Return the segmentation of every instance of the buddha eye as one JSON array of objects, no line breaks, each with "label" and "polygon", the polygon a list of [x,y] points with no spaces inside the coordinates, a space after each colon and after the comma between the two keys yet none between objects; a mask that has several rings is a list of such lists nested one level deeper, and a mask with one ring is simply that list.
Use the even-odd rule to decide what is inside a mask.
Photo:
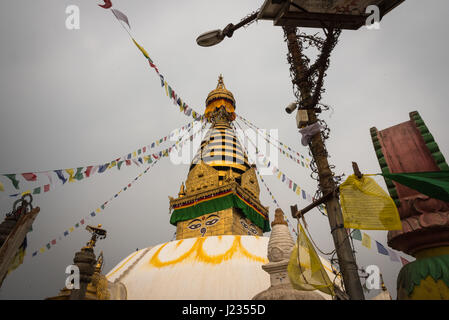
[{"label": "buddha eye", "polygon": [[193,230],[198,228],[201,227],[201,223],[197,223],[199,224],[193,224],[189,226],[188,227],[188,228],[193,229]]},{"label": "buddha eye", "polygon": [[215,218],[211,220],[208,220],[205,224],[208,226],[210,226],[218,222],[219,219],[217,218]]}]

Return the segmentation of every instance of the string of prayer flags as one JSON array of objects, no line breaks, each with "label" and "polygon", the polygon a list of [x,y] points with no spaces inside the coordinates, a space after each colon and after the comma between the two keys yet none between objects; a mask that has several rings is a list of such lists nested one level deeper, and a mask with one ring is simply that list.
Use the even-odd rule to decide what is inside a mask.
[{"label": "string of prayer flags", "polygon": [[402,225],[397,208],[392,198],[371,178],[364,174],[359,180],[353,173],[339,186],[340,194],[341,204],[345,228],[349,228],[373,230],[402,230]]},{"label": "string of prayer flags", "polygon": [[312,244],[305,233],[302,226],[298,221],[298,230],[299,232],[296,243],[292,251],[287,269],[289,278],[294,289],[305,291],[309,291],[318,290],[333,296],[335,295],[333,284],[323,266],[321,261]]},{"label": "string of prayer flags", "polygon": [[364,232],[362,232],[358,229],[353,229],[350,233],[351,238],[355,240],[361,241],[363,246],[369,249],[373,248],[372,247],[372,241],[374,241],[376,245],[377,252],[380,254],[384,255],[389,256],[391,261],[396,262],[409,263],[409,261],[401,256],[395,251],[391,249],[384,246],[383,244],[376,240],[373,240],[369,235]]},{"label": "string of prayer flags", "polygon": [[[125,159],[130,159],[134,158],[141,163],[145,162],[152,163],[151,155],[145,155],[145,153],[156,146],[156,142],[157,140],[157,146],[182,132],[191,128],[194,124],[194,121],[172,131],[170,133],[163,137],[154,141],[147,145],[127,154],[127,156],[118,158],[104,164],[96,165],[91,165],[84,167],[71,168],[45,171],[11,174],[3,174],[2,176],[8,178],[15,190],[19,190],[20,186],[20,182],[40,182],[41,185],[31,187],[33,191],[17,192],[8,195],[11,197],[16,197],[25,193],[29,193],[38,194],[50,191],[50,185],[55,185],[52,176],[56,175],[58,179],[54,181],[59,181],[62,185],[68,182],[72,183],[78,181],[91,177],[95,173],[102,173],[109,169],[116,167],[120,170]],[[0,191],[5,192],[4,184],[0,182]],[[42,183],[42,178],[43,178],[50,183]],[[131,162],[127,162],[126,165],[131,165]],[[132,162],[137,165],[139,163]]]},{"label": "string of prayer flags", "polygon": [[[64,231],[58,239],[62,239],[62,237],[66,237],[76,229],[85,224],[87,220],[92,218],[96,216],[100,213],[105,210],[106,206],[111,203],[111,201],[117,198],[119,194],[127,190],[141,177],[151,169],[159,160],[155,160],[142,172],[132,180],[124,187],[101,205],[93,211],[89,213],[89,215],[83,218],[73,226]],[[36,257],[38,253],[43,253],[48,250],[53,246],[57,244],[56,237],[45,245],[32,253],[32,257]],[[192,135],[187,134],[188,138],[187,138],[182,141],[182,137],[175,143],[170,147],[165,150],[171,150],[178,145],[182,145],[187,142],[190,141],[188,137]],[[164,152],[162,157],[168,157],[168,152]],[[192,127],[190,127],[188,131],[189,132],[191,131]],[[193,134],[194,136],[200,132],[197,132]],[[204,129],[204,124],[200,131]]]},{"label": "string of prayer flags", "polygon": [[[124,28],[128,34],[135,45],[144,56],[148,60],[150,67],[154,69],[158,75],[161,82],[162,87],[164,87],[168,97],[173,100],[173,105],[180,105],[180,111],[184,113],[187,116],[192,116],[196,121],[200,121],[205,117],[195,111],[182,101],[180,97],[176,94],[174,89],[164,80],[164,76],[162,75],[157,67],[144,47],[140,45],[126,28]],[[131,30],[128,17],[124,13],[119,10],[115,9],[111,9],[112,13],[121,25],[121,21],[125,22]],[[108,7],[109,9],[112,5]]]},{"label": "string of prayer flags", "polygon": [[[268,134],[268,131],[265,135],[275,141],[286,150],[297,155],[297,156],[306,161],[306,163],[310,163],[310,159],[308,158],[296,151],[294,149],[283,143],[277,139]],[[243,121],[249,126],[259,131],[263,131],[261,129],[251,122],[243,117],[237,114],[237,117],[241,119]]]}]

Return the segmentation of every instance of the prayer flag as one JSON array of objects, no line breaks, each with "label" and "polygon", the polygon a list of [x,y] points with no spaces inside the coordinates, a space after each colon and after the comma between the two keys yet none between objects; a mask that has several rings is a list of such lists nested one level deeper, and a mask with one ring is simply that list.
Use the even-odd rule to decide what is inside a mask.
[{"label": "prayer flag", "polygon": [[33,173],[23,173],[22,176],[28,181],[36,181],[37,176]]},{"label": "prayer flag", "polygon": [[41,187],[37,187],[33,189],[33,194],[40,194],[41,190]]},{"label": "prayer flag", "polygon": [[7,174],[3,175],[10,179],[12,183],[15,188],[15,189],[19,189],[19,182],[16,178],[16,174]]},{"label": "prayer flag", "polygon": [[106,164],[100,166],[98,170],[99,174],[100,173],[104,172],[108,167],[109,165],[109,163],[106,163]]},{"label": "prayer flag", "polygon": [[44,185],[44,192],[48,192],[50,189],[50,184],[46,184],[48,185]]},{"label": "prayer flag", "polygon": [[83,167],[78,167],[74,177],[76,179],[79,181],[83,179],[84,178],[82,170],[85,168]]},{"label": "prayer flag", "polygon": [[306,194],[304,190],[301,190],[302,195],[303,199],[306,199]]},{"label": "prayer flag", "polygon": [[58,177],[62,182],[64,184],[65,184],[67,180],[64,176],[62,172],[62,170],[55,170],[56,173]]},{"label": "prayer flag", "polygon": [[119,20],[120,20],[126,23],[130,29],[130,27],[129,22],[127,16],[123,13],[120,11],[116,9],[111,9],[111,10],[116,18]]},{"label": "prayer flag", "polygon": [[73,182],[75,181],[73,175],[74,177],[74,170],[72,169],[67,169],[65,170],[69,175],[69,182]]},{"label": "prayer flag", "polygon": [[89,177],[91,173],[93,166],[88,166],[86,169],[85,173],[86,177]]},{"label": "prayer flag", "polygon": [[382,244],[377,241],[375,241],[377,246],[378,252],[381,254],[385,255],[389,255],[388,251],[386,249]]},{"label": "prayer flag", "polygon": [[409,261],[401,256],[400,257],[401,261],[403,265],[403,266],[409,263],[411,261]]},{"label": "prayer flag", "polygon": [[312,244],[306,235],[301,225],[298,222],[298,234],[297,241],[292,251],[287,269],[289,278],[294,289],[308,291],[319,290],[325,293],[333,296],[335,295],[332,282],[324,268],[321,261]]},{"label": "prayer flag", "polygon": [[132,39],[134,43],[145,57],[148,59],[150,59],[150,58],[146,50],[138,44],[135,40],[135,39],[132,38]]},{"label": "prayer flag", "polygon": [[371,240],[370,236],[365,233],[362,233],[362,245],[370,249],[371,249]]},{"label": "prayer flag", "polygon": [[377,184],[375,180],[364,175],[360,180],[353,173],[339,187],[342,211],[345,228],[351,228],[373,230],[401,230],[402,226],[396,206],[392,198]]},{"label": "prayer flag", "polygon": [[362,239],[362,235],[360,230],[358,229],[353,229],[352,233],[352,237],[353,239],[361,241]]},{"label": "prayer flag", "polygon": [[104,0],[104,4],[102,5],[99,4],[99,6],[105,9],[108,9],[112,7],[112,5],[111,0]]},{"label": "prayer flag", "polygon": [[399,258],[398,254],[394,251],[388,248],[387,249],[389,253],[390,259],[391,261],[395,261],[399,262],[400,261]]},{"label": "prayer flag", "polygon": [[0,191],[4,191],[4,186],[0,181]]}]

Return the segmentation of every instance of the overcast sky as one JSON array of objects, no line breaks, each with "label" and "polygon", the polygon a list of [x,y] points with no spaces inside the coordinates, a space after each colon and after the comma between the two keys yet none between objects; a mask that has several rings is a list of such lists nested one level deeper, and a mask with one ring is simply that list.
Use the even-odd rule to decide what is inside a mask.
[{"label": "overcast sky", "polygon": [[[166,96],[158,77],[109,11],[96,6],[100,1],[62,0],[15,0],[0,2],[0,174],[17,173],[79,167],[107,162],[144,146],[191,121]],[[447,73],[448,69],[447,15],[449,3],[444,0],[424,1],[408,0],[382,19],[380,31],[344,31],[333,54],[325,83],[326,90],[322,102],[332,105],[332,111],[322,114],[332,131],[327,145],[336,174],[352,174],[351,162],[356,161],[363,173],[376,173],[380,171],[368,129],[374,126],[380,130],[408,120],[410,111],[418,111],[429,128],[444,155],[449,156]],[[237,22],[260,6],[263,1],[183,1],[113,0],[114,6],[128,16],[135,39],[144,47],[167,81],[190,107],[203,112],[206,95],[216,87],[218,75],[223,74],[226,87],[233,92],[237,102],[237,112],[263,129],[278,129],[279,139],[305,155],[309,151],[301,145],[293,115],[286,114],[284,107],[294,100],[282,29],[267,21],[260,21],[235,32],[232,38],[210,48],[199,47],[194,40],[199,34]],[[66,266],[72,263],[74,254],[90,239],[88,232],[79,228],[48,251],[35,257],[31,254],[78,222],[133,180],[145,168],[132,166],[106,172],[76,183],[66,184],[43,196],[35,196],[34,205],[41,208],[28,239],[28,249],[24,264],[7,277],[0,291],[0,299],[40,299],[56,295],[64,285]],[[188,165],[175,165],[165,158],[138,180],[129,191],[121,193],[100,215],[88,221],[91,225],[101,223],[108,231],[107,238],[99,242],[95,252],[104,251],[106,273],[132,251],[172,240],[175,227],[169,224],[168,196],[176,196],[188,172]],[[402,265],[355,242],[359,266],[378,264],[392,295],[396,297],[396,277]],[[306,215],[311,234],[321,250],[331,251],[332,243],[327,218],[315,210]],[[310,177],[310,172],[279,155],[279,168],[310,193],[314,193],[317,184]],[[290,216],[290,204],[307,205],[273,176],[267,176],[266,181],[286,214]],[[67,6],[73,4],[80,7],[80,30],[68,30],[65,25]],[[274,204],[261,184],[261,202],[270,208],[270,218],[274,215]],[[11,209],[13,201],[2,195],[0,206],[2,216]],[[369,232],[373,238],[386,245],[386,231]],[[383,179],[375,179],[385,188]],[[311,34],[316,30],[303,29]],[[4,176],[0,181],[7,186]]]}]

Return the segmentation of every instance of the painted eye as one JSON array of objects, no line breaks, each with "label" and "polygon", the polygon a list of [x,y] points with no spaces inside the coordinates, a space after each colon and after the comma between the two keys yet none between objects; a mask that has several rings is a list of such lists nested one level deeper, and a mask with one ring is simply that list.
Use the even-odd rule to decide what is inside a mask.
[{"label": "painted eye", "polygon": [[258,234],[257,230],[253,228],[250,229],[253,234]]},{"label": "painted eye", "polygon": [[208,220],[205,224],[208,226],[210,226],[218,222],[219,219],[217,218],[215,218],[211,220]]},{"label": "painted eye", "polygon": [[200,227],[201,227],[201,223],[197,223],[199,224],[193,224],[189,226],[187,227],[191,229],[196,229]]}]

